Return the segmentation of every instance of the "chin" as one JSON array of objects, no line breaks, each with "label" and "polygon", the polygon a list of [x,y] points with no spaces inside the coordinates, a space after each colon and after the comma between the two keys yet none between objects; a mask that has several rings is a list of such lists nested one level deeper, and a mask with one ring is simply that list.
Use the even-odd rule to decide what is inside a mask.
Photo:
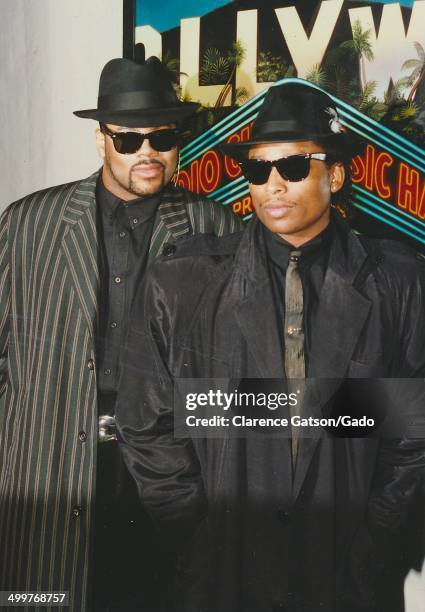
[{"label": "chin", "polygon": [[262,221],[263,223],[271,232],[279,234],[286,234],[290,235],[292,233],[299,231],[300,228],[290,223],[277,220],[273,223],[269,222],[265,223]]},{"label": "chin", "polygon": [[132,183],[130,186],[131,192],[138,196],[153,195],[163,189],[164,185],[162,180],[156,180],[154,181],[145,181],[142,183]]}]

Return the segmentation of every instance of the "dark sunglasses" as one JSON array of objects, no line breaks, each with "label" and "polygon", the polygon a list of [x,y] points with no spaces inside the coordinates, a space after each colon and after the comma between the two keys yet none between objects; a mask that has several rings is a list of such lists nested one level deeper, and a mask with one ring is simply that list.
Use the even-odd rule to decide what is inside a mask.
[{"label": "dark sunglasses", "polygon": [[282,178],[291,182],[297,182],[306,178],[310,171],[310,160],[313,159],[321,161],[325,161],[328,157],[326,153],[308,153],[304,154],[297,154],[271,161],[252,159],[241,160],[239,163],[243,174],[250,184],[261,185],[268,181],[272,168],[275,167]]},{"label": "dark sunglasses", "polygon": [[112,132],[105,124],[100,124],[100,130],[106,135],[110,136],[113,141],[114,147],[117,152],[123,154],[132,154],[137,152],[142,146],[145,139],[149,141],[151,147],[158,152],[164,152],[169,151],[177,146],[179,137],[179,133],[177,129],[162,129],[151,132],[147,134],[129,131],[123,132]]}]

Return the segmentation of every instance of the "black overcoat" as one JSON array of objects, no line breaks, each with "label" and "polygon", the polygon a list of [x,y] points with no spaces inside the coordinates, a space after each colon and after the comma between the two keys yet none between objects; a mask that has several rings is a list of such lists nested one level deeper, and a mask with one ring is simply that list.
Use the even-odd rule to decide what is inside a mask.
[{"label": "black overcoat", "polygon": [[[150,269],[146,288],[135,300],[121,384],[121,397],[117,414],[122,447],[145,504],[181,554],[180,585],[187,592],[182,606],[192,610],[251,611],[293,610],[312,611],[403,610],[402,582],[407,556],[404,527],[425,469],[422,423],[424,409],[425,341],[424,307],[425,266],[421,258],[395,242],[362,240],[340,218],[334,218],[335,230],[312,337],[305,414],[318,416],[343,409],[332,398],[346,379],[381,379],[389,425],[386,433],[364,438],[333,437],[325,432],[301,439],[294,476],[292,472],[289,441],[257,434],[237,439],[221,431],[212,439],[172,437],[173,384],[178,391],[179,379],[227,379],[230,389],[241,379],[281,379],[284,369],[273,295],[259,222],[254,219],[245,233],[224,238],[196,237],[171,246]],[[183,540],[187,543],[183,561]]]}]

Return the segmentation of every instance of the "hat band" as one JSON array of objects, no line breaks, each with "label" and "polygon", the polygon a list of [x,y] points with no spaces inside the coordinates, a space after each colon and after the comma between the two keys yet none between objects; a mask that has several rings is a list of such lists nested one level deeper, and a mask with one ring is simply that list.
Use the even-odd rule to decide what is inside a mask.
[{"label": "hat band", "polygon": [[173,91],[160,92],[144,91],[135,91],[118,94],[103,96],[98,97],[98,110],[112,110],[116,111],[123,110],[132,110],[149,109],[164,106],[171,106],[179,103]]},{"label": "hat band", "polygon": [[309,125],[306,123],[303,124],[296,120],[277,120],[260,123],[255,130],[255,124],[252,133],[252,139],[268,138],[273,137],[276,141],[284,137],[285,140],[290,140],[292,137],[298,140],[303,137],[307,140],[334,137],[340,135],[332,132],[330,130],[326,131],[318,129],[316,125]]},{"label": "hat band", "polygon": [[253,137],[262,134],[260,135],[272,134],[276,132],[285,132],[289,133],[294,132],[303,132],[302,127],[298,121],[294,120],[277,120],[273,121],[269,121],[262,123],[258,126],[258,130],[253,130]]}]

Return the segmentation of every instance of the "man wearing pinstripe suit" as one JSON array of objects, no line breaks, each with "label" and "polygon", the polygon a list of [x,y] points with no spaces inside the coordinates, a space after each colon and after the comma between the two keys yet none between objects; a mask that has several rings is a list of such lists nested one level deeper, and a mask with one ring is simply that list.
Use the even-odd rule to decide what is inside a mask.
[{"label": "man wearing pinstripe suit", "polygon": [[[160,62],[153,57],[142,63],[118,58],[107,63],[100,78],[98,108],[75,114],[100,121],[96,144],[104,163],[102,170],[84,180],[40,191],[12,204],[0,219],[0,358],[1,392],[5,394],[5,412],[0,434],[0,590],[69,591],[71,611],[99,610],[161,609],[156,588],[144,592],[157,579],[155,560],[147,556],[156,543],[149,524],[133,527],[135,515],[128,515],[132,483],[119,458],[114,429],[114,399],[119,374],[120,346],[127,326],[129,309],[137,277],[149,261],[169,248],[169,243],[193,233],[227,234],[241,229],[241,222],[229,211],[173,186],[170,181],[177,164],[177,126],[197,105],[179,102]],[[135,550],[143,559],[133,573],[142,579],[145,571],[151,572],[128,597],[120,599],[120,589],[133,586],[125,579],[135,560]],[[136,548],[122,558],[133,538]]]}]

